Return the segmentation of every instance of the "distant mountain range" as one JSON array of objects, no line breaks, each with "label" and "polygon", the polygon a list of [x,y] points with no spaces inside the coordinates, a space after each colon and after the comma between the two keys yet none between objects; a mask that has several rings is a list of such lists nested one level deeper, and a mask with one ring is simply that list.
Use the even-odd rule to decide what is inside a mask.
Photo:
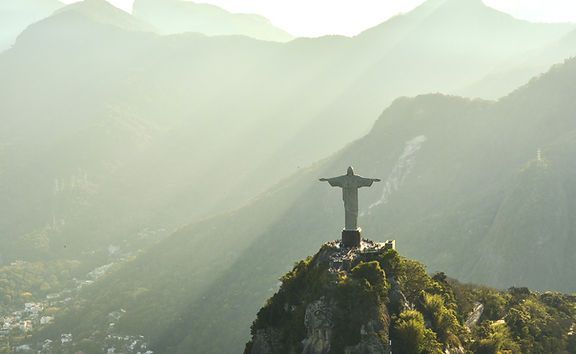
[{"label": "distant mountain range", "polygon": [[272,25],[269,20],[261,16],[250,14],[234,14],[213,5],[195,3],[191,1],[175,0],[135,0],[133,7],[133,15],[153,25],[163,34],[172,34],[188,32],[196,32],[212,36],[217,35],[243,35],[254,38],[268,41],[285,42],[294,38],[288,33]]},{"label": "distant mountain range", "polygon": [[484,79],[456,91],[454,92],[465,96],[480,97],[495,99],[507,94],[526,81],[526,77],[539,75],[547,69],[551,63],[559,63],[566,59],[576,55],[576,31],[572,31],[556,41],[547,45],[542,48],[530,51],[519,56],[515,56],[510,58],[500,65],[496,66]]},{"label": "distant mountain range", "polygon": [[[108,314],[121,308],[128,312],[117,327],[126,333],[145,334],[160,352],[233,352],[247,341],[248,325],[262,302],[275,291],[276,279],[329,235],[339,236],[342,215],[341,196],[315,181],[319,177],[340,174],[350,164],[360,173],[384,179],[383,190],[362,193],[363,213],[360,221],[367,235],[397,238],[401,252],[466,281],[481,281],[496,286],[528,285],[534,288],[572,291],[575,246],[572,240],[572,174],[574,61],[570,61],[496,102],[446,96],[429,92],[456,92],[481,81],[508,60],[558,44],[558,53],[569,53],[571,25],[534,24],[518,20],[484,6],[479,0],[434,0],[352,38],[335,36],[278,43],[239,36],[208,36],[192,33],[159,36],[148,23],[99,0],[90,0],[66,7],[25,30],[13,48],[0,55],[0,174],[0,257],[5,263],[17,259],[35,260],[92,258],[107,262],[108,248],[149,249],[89,289],[71,314],[48,331],[67,330],[81,338],[97,332]],[[515,79],[528,81],[531,70],[520,69]],[[507,82],[496,81],[492,90],[506,91]],[[537,68],[556,57],[534,61]],[[393,101],[375,124],[374,120]]]},{"label": "distant mountain range", "polygon": [[[216,6],[205,4],[197,4],[190,1],[170,0],[137,0],[134,5],[134,13],[136,20],[130,16],[120,15],[121,10],[117,10],[117,15],[107,18],[111,11],[102,14],[97,20],[104,24],[124,16],[124,20],[131,23],[126,29],[136,29],[165,34],[174,34],[188,32],[195,32],[213,36],[218,35],[242,35],[258,39],[283,42],[293,39],[290,34],[272,25],[266,18],[256,15],[230,13]],[[29,25],[46,18],[53,14],[57,10],[62,8],[66,5],[57,0],[5,0],[0,5],[0,51],[8,49],[13,45],[17,38]],[[83,0],[82,2],[68,6],[68,9],[77,8],[87,16],[99,16],[96,7],[106,7],[105,0]],[[142,22],[134,27],[138,20]]]},{"label": "distant mountain range", "polygon": [[[6,103],[0,107],[2,135],[6,152],[4,216],[0,226],[8,245],[4,257],[43,257],[55,252],[69,257],[94,248],[140,240],[140,231],[153,229],[155,235],[166,234],[177,226],[239,206],[292,172],[328,155],[368,131],[374,119],[395,97],[437,91],[449,92],[481,79],[496,65],[510,57],[558,40],[571,30],[572,26],[532,24],[514,19],[485,6],[479,1],[431,0],[410,13],[396,17],[354,38],[334,37],[295,40],[285,44],[253,40],[245,37],[208,37],[197,34],[159,36],[145,23],[101,0],[89,0],[68,6],[24,31],[15,47],[0,57],[0,92]],[[39,237],[53,242],[36,242]],[[116,215],[131,215],[119,220]]]}]

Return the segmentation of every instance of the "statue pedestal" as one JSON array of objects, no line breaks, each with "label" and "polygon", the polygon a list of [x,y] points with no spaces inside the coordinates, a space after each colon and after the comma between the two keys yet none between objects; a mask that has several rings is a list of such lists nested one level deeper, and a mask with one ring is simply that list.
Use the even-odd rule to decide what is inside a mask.
[{"label": "statue pedestal", "polygon": [[350,248],[359,247],[361,242],[361,229],[359,228],[355,230],[347,230],[345,228],[342,232],[342,246],[348,248]]}]

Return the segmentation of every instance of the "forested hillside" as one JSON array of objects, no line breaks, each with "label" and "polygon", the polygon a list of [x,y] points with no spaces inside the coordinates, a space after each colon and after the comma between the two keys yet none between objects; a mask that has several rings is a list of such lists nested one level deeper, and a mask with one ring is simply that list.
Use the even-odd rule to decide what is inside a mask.
[{"label": "forested hillside", "polygon": [[[471,285],[464,285],[440,272],[430,277],[422,264],[400,256],[393,250],[386,250],[384,244],[374,244],[367,240],[356,250],[344,249],[336,242],[325,243],[317,254],[297,263],[294,268],[282,277],[282,284],[278,292],[272,296],[262,308],[252,326],[252,340],[246,344],[244,354],[263,354],[295,352],[316,353],[324,352],[353,354],[394,352],[407,354],[428,353],[570,353],[576,351],[576,337],[573,330],[576,317],[576,297],[551,292],[535,293],[526,288],[511,288],[506,291]],[[348,263],[340,262],[345,257]]]}]

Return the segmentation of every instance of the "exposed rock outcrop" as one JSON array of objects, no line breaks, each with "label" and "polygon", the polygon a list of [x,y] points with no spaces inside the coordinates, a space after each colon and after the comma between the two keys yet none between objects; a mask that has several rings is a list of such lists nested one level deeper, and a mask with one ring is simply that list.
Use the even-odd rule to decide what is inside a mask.
[{"label": "exposed rock outcrop", "polygon": [[304,323],[307,331],[307,336],[302,343],[303,345],[303,354],[327,354],[330,352],[331,340],[333,335],[334,323],[334,305],[329,304],[325,297],[323,297],[312,303],[306,308]]},{"label": "exposed rock outcrop", "polygon": [[360,343],[354,346],[346,347],[345,350],[345,354],[375,354],[388,353],[389,351],[388,343],[384,343],[382,339],[378,334],[378,332],[384,329],[381,323],[377,323],[370,321],[366,325],[361,326],[361,338]]},{"label": "exposed rock outcrop", "polygon": [[472,311],[468,316],[465,322],[465,326],[469,329],[470,329],[476,325],[480,319],[484,311],[484,304],[478,302],[474,304],[474,307]]},{"label": "exposed rock outcrop", "polygon": [[[306,354],[325,354],[337,352],[353,354],[383,354],[389,352],[388,337],[389,316],[386,305],[388,288],[385,272],[374,261],[389,248],[386,244],[363,240],[359,248],[345,248],[337,241],[326,243],[315,256],[297,264],[295,268],[283,278],[283,285],[281,289],[260,312],[252,328],[253,336],[252,340],[247,346],[245,353],[254,354],[299,353]],[[371,262],[371,266],[362,266]]]}]

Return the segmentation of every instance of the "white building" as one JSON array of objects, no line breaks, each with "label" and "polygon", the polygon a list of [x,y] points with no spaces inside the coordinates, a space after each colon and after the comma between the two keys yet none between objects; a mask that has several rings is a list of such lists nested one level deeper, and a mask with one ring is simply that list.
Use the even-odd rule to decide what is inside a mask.
[{"label": "white building", "polygon": [[72,334],[70,333],[66,334],[61,334],[61,343],[64,344],[72,342]]},{"label": "white building", "polygon": [[43,325],[49,324],[54,321],[54,317],[50,316],[44,316],[40,318],[40,324]]}]

